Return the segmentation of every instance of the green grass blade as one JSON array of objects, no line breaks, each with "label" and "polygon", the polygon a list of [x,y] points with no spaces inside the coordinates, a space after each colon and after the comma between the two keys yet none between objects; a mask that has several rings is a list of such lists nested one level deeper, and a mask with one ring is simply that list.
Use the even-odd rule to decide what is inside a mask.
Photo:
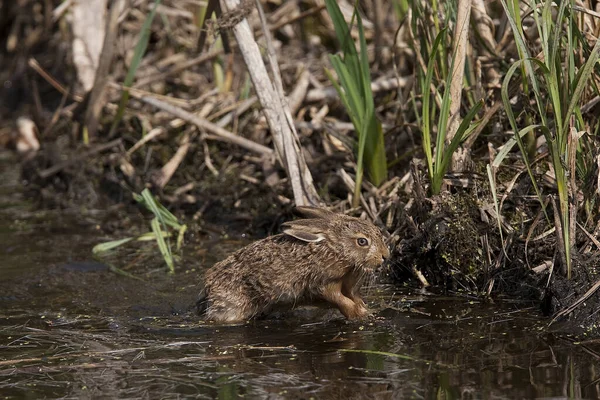
[{"label": "green grass blade", "polygon": [[180,230],[182,226],[174,215],[160,203],[156,201],[149,190],[145,188],[141,195],[134,193],[133,196],[136,201],[142,204],[151,212],[156,216],[158,216],[163,224],[170,226],[176,230]]},{"label": "green grass blade", "polygon": [[113,135],[121,120],[124,114],[125,108],[129,98],[129,92],[128,88],[132,85],[135,75],[146,50],[150,37],[150,28],[156,12],[156,10],[161,1],[162,0],[155,0],[153,8],[143,24],[138,41],[136,45],[130,67],[123,84],[124,88],[120,101],[117,113],[110,130],[108,137]]},{"label": "green grass blade", "polygon": [[[339,96],[353,123],[358,120],[358,116],[354,114],[354,110],[350,104],[348,97],[343,89],[329,70],[325,69],[325,73],[332,84],[336,90]],[[332,57],[334,56],[329,56]]]},{"label": "green grass blade", "polygon": [[143,190],[141,194],[143,199],[144,199],[144,203],[153,214],[158,218],[161,223],[161,224],[166,225],[164,219],[164,217],[160,211],[156,201],[149,190],[147,188]]},{"label": "green grass blade", "polygon": [[510,103],[510,99],[508,97],[508,86],[512,77],[517,69],[526,60],[518,60],[520,61],[515,61],[506,74],[502,83],[502,88],[501,92],[502,96],[502,100],[510,125],[515,133],[514,136],[521,151],[527,172],[539,201],[546,216],[546,219],[550,220],[546,211],[546,207],[542,198],[542,195],[536,181],[531,168],[531,164],[527,156],[527,151],[523,142],[518,134],[519,130],[517,126],[517,122]]},{"label": "green grass blade", "polygon": [[[545,110],[545,102],[543,99],[538,81],[531,62],[532,60],[529,54],[528,48],[525,42],[522,29],[517,25],[516,18],[520,18],[518,5],[518,1],[515,0],[516,6],[515,8],[509,8],[505,0],[501,0],[501,3],[506,12],[507,18],[513,32],[513,36],[524,66],[536,99],[536,103],[539,111],[539,116],[542,120],[542,125],[548,126]],[[514,127],[515,132],[519,132]]]},{"label": "green grass blade", "polygon": [[340,84],[335,82],[330,73],[326,71],[329,78],[338,92],[354,126],[358,138],[356,151],[357,163],[355,195],[355,206],[359,200],[359,196],[363,174],[363,169],[366,165],[372,183],[377,186],[387,178],[387,165],[383,134],[380,124],[376,117],[373,97],[371,89],[371,83],[367,51],[367,46],[362,23],[362,19],[356,10],[353,16],[357,21],[359,36],[360,53],[358,52],[350,34],[350,30],[335,0],[326,0],[326,5],[335,27],[337,37],[343,51],[343,58],[338,55],[331,55],[330,59]]},{"label": "green grass blade", "polygon": [[[508,140],[502,147],[495,157],[492,166],[497,169],[500,166],[507,155],[512,149],[517,142],[517,140],[514,136]],[[521,139],[527,134],[536,129],[541,127],[538,125],[531,125],[519,131],[518,135]]]},{"label": "green grass blade", "polygon": [[361,93],[346,64],[343,63],[340,58],[336,56],[329,57],[330,58],[344,92],[347,97],[350,108],[347,110],[354,114],[358,121],[362,121],[364,118],[365,109]]},{"label": "green grass blade", "polygon": [[152,219],[151,224],[152,230],[156,237],[156,241],[158,245],[160,252],[168,267],[170,273],[174,273],[174,264],[172,254],[164,239],[159,220],[156,217]]},{"label": "green grass blade", "polygon": [[133,240],[134,240],[133,236],[128,238],[122,239],[101,243],[93,247],[92,252],[94,255],[98,255],[105,252],[109,251]]},{"label": "green grass blade", "polygon": [[434,41],[428,63],[426,76],[421,88],[423,99],[422,111],[423,115],[422,121],[423,125],[423,147],[426,157],[430,181],[433,181],[434,175],[434,168],[431,138],[432,134],[431,129],[431,119],[433,118],[430,112],[431,108],[430,102],[434,68],[441,41],[445,34],[445,29],[438,33]]},{"label": "green grass blade", "polygon": [[546,211],[545,204],[543,200],[529,161],[526,148],[521,138],[515,117],[512,108],[508,94],[508,87],[512,77],[521,64],[527,60],[517,60],[513,64],[509,69],[502,84],[501,95],[509,122],[515,134],[514,135],[522,155],[526,167],[536,194],[543,210],[547,220],[550,221],[549,217]]},{"label": "green grass blade", "polygon": [[[441,169],[442,165],[443,151],[445,144],[445,140],[447,133],[447,128],[450,111],[451,100],[450,97],[450,84],[452,79],[452,75],[448,75],[445,85],[439,117],[438,124],[438,130],[436,140],[434,170],[434,174],[435,178],[440,178],[439,175],[445,172]],[[451,63],[454,64],[454,59]],[[449,69],[452,70],[453,66]]]},{"label": "green grass blade", "polygon": [[439,172],[440,175],[439,180],[441,182],[450,164],[453,154],[458,148],[464,139],[466,139],[466,133],[469,129],[471,122],[480,110],[484,104],[483,100],[479,100],[475,105],[463,119],[460,124],[454,137],[449,145],[444,148],[443,155]]},{"label": "green grass blade", "polygon": [[179,231],[176,243],[176,247],[177,251],[180,251],[183,243],[185,233],[187,230],[187,225],[182,225]]},{"label": "green grass blade", "polygon": [[362,88],[364,99],[368,106],[374,108],[373,95],[371,89],[371,79],[369,65],[368,60],[367,47],[362,20],[359,13],[357,11],[356,13],[358,24],[359,37],[360,49],[360,55],[359,59],[360,65],[360,70],[362,78],[357,80],[362,84]]}]

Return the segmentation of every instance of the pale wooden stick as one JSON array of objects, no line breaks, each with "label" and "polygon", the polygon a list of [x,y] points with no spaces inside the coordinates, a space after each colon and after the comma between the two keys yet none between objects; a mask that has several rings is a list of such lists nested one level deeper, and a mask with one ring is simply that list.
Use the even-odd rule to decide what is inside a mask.
[{"label": "pale wooden stick", "polygon": [[[224,13],[240,11],[239,20],[232,29],[243,57],[272,134],[277,153],[289,176],[293,191],[296,205],[317,204],[319,201],[319,197],[313,184],[312,177],[299,147],[298,140],[287,103],[281,89],[281,81],[271,49],[269,53],[275,83],[270,79],[258,45],[254,39],[252,31],[238,0],[221,0],[221,7]],[[264,32],[267,39],[267,47],[273,47],[269,45],[270,34],[266,28]]]},{"label": "pale wooden stick", "polygon": [[146,103],[154,106],[170,113],[186,121],[194,124],[200,128],[210,132],[224,141],[235,144],[239,146],[258,153],[265,156],[272,157],[274,154],[272,149],[232,133],[204,119],[198,117],[180,108],[151,97],[146,96],[142,96],[137,98]]},{"label": "pale wooden stick", "polygon": [[[450,88],[450,111],[448,128],[445,139],[447,145],[449,144],[455,136],[461,121],[460,112],[464,74],[466,54],[469,38],[468,34],[471,9],[471,0],[459,0],[458,3],[457,17],[454,37],[453,50],[454,57],[453,67],[451,73],[452,78]],[[461,172],[464,168],[467,158],[468,152],[459,148],[452,156],[452,170],[455,172]],[[442,151],[442,149],[436,149],[436,151]]]}]

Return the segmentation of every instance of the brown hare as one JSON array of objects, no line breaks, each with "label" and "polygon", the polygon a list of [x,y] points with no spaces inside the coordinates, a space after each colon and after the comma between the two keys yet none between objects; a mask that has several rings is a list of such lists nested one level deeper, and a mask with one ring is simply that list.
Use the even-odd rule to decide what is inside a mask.
[{"label": "brown hare", "polygon": [[205,311],[205,319],[220,322],[233,322],[246,320],[265,313],[275,304],[295,304],[301,300],[319,298],[336,305],[347,319],[365,318],[369,313],[359,293],[364,278],[370,274],[389,257],[389,251],[378,228],[370,222],[319,208],[311,207],[297,207],[297,211],[306,218],[282,224],[282,233],[253,243],[239,250],[207,271],[204,280],[205,286],[198,302],[199,311]]}]

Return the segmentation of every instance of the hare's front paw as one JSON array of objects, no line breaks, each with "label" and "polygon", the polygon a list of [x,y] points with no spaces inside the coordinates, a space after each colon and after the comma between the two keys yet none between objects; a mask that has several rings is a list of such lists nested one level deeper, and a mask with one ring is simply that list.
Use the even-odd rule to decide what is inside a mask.
[{"label": "hare's front paw", "polygon": [[365,307],[364,302],[360,302],[362,303],[355,303],[355,306],[351,313],[349,311],[347,318],[351,320],[364,320],[368,319],[372,315],[369,310]]}]

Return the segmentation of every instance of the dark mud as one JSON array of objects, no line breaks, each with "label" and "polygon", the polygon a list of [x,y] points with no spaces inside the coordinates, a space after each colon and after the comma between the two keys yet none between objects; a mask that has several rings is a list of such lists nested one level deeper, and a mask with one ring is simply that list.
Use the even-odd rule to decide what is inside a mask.
[{"label": "dark mud", "polygon": [[[593,341],[574,343],[566,337],[545,332],[548,320],[539,315],[537,304],[504,302],[486,303],[463,297],[448,298],[380,284],[369,288],[366,298],[377,317],[368,323],[348,323],[334,310],[305,308],[240,325],[219,326],[203,323],[192,310],[199,283],[199,272],[243,242],[201,243],[186,246],[175,275],[167,275],[157,250],[144,246],[130,248],[118,254],[119,265],[140,279],[132,279],[113,272],[106,262],[93,261],[90,247],[109,238],[98,229],[104,210],[79,210],[35,211],[23,198],[14,161],[1,152],[0,217],[0,395],[5,398],[171,398],[182,397],[209,398],[387,399],[408,398],[599,398],[597,368],[598,350]],[[145,270],[138,269],[142,258]]]}]

